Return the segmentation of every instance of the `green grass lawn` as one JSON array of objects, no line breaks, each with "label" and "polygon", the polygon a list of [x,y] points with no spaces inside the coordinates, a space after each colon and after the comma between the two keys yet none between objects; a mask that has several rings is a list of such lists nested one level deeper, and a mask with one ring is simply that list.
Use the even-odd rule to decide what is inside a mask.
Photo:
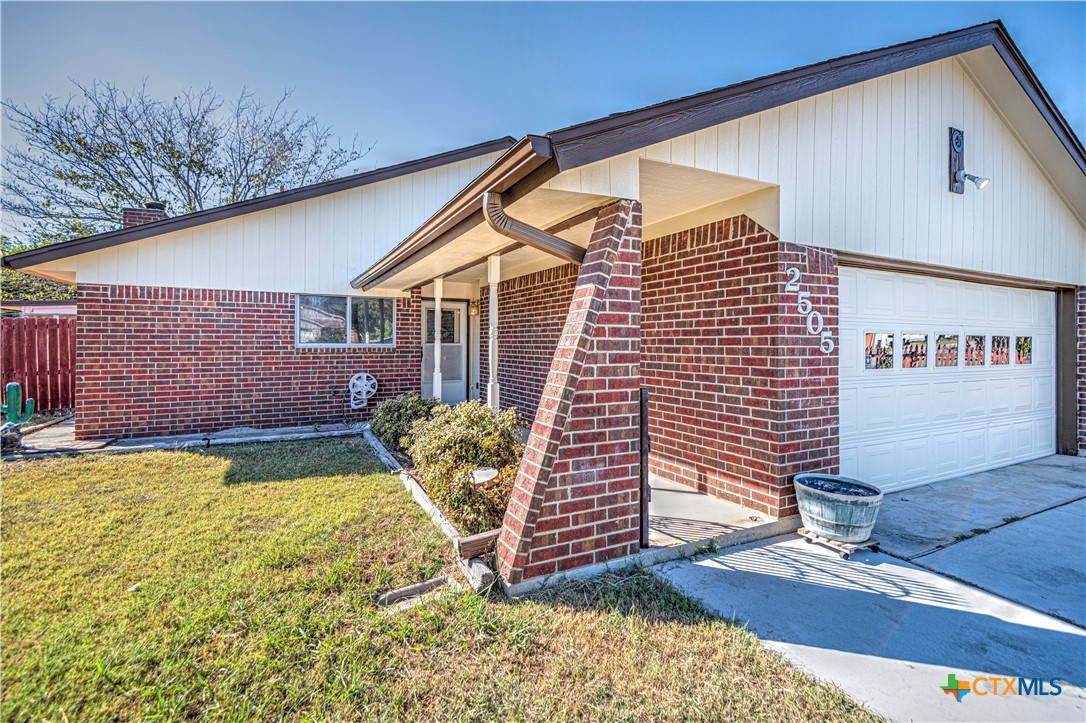
[{"label": "green grass lawn", "polygon": [[391,614],[376,608],[376,594],[453,570],[449,543],[417,508],[396,477],[383,473],[358,439],[225,447],[206,451],[87,456],[5,464],[2,471],[2,711],[3,720],[81,720],[125,718],[543,720],[572,719],[638,720],[653,719],[869,720],[870,716],[838,691],[821,687],[762,648],[753,635],[715,618],[647,572],[630,572],[573,584],[516,603],[449,590],[411,609]]}]

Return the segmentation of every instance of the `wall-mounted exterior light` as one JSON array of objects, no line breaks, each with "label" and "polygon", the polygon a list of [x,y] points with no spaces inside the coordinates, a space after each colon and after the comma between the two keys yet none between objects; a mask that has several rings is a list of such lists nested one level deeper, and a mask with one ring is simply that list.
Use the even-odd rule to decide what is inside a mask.
[{"label": "wall-mounted exterior light", "polygon": [[479,302],[474,300],[469,303],[468,310],[469,316],[478,316],[479,312]]},{"label": "wall-mounted exterior light", "polygon": [[956,180],[960,183],[967,181],[973,182],[977,189],[983,189],[990,184],[991,179],[986,177],[981,177],[968,173],[963,170],[959,170],[956,175]]},{"label": "wall-mounted exterior light", "polygon": [[964,154],[964,131],[950,127],[949,132],[949,191],[953,193],[964,194],[966,180],[974,183],[977,189],[982,189],[989,185],[991,181],[989,178],[976,176],[965,171]]}]

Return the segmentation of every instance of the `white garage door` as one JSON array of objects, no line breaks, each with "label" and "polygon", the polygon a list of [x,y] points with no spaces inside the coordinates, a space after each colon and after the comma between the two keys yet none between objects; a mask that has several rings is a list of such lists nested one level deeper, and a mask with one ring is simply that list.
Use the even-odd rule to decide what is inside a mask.
[{"label": "white garage door", "polygon": [[905,274],[844,268],[840,271],[840,427],[842,472],[891,491],[1044,456],[1055,452],[1055,295],[1051,292],[985,285]]}]

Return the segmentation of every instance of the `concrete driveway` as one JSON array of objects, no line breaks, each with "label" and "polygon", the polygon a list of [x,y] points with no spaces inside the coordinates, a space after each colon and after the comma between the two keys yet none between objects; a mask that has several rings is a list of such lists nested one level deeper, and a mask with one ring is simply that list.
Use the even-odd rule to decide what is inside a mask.
[{"label": "concrete driveway", "polygon": [[880,541],[880,549],[903,559],[914,559],[961,540],[1075,500],[1086,499],[1086,458],[1054,455],[1042,459],[925,485],[905,491],[886,494],[873,535]]},{"label": "concrete driveway", "polygon": [[912,559],[914,564],[960,579],[1006,598],[1086,627],[1086,500],[1080,500],[1032,516]]},{"label": "concrete driveway", "polygon": [[[947,721],[1086,721],[1086,630],[889,555],[864,551],[843,562],[834,552],[791,536],[726,550],[704,558],[669,563],[656,569],[657,573],[722,616],[747,625],[768,646],[814,676],[833,683],[880,716],[896,720]],[[1055,679],[1064,682],[1059,696],[965,695],[960,703],[942,690],[952,673],[960,681],[989,676]]]},{"label": "concrete driveway", "polygon": [[[779,538],[657,568],[660,575],[719,614],[749,626],[767,645],[816,677],[836,684],[879,715],[899,721],[1086,720],[1086,458],[1055,456],[887,495],[874,532],[881,553],[863,552],[843,561],[833,552],[795,537]],[[1004,696],[968,694],[960,701],[942,691],[951,673],[960,681],[992,676],[1057,679],[1063,687],[1059,696]]]},{"label": "concrete driveway", "polygon": [[1052,456],[1043,459],[924,486],[886,496],[873,534],[880,542],[880,550],[923,567],[960,579],[990,592],[1086,627],[1086,457]]}]

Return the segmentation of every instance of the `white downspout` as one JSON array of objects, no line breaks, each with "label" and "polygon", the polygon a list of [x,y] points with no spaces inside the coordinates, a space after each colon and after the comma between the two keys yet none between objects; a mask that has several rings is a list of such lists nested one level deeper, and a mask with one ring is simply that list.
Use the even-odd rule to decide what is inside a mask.
[{"label": "white downspout", "polygon": [[500,410],[500,396],[498,378],[498,288],[500,280],[500,256],[492,255],[487,258],[487,275],[489,288],[488,315],[488,370],[487,403],[490,408],[496,412]]}]

